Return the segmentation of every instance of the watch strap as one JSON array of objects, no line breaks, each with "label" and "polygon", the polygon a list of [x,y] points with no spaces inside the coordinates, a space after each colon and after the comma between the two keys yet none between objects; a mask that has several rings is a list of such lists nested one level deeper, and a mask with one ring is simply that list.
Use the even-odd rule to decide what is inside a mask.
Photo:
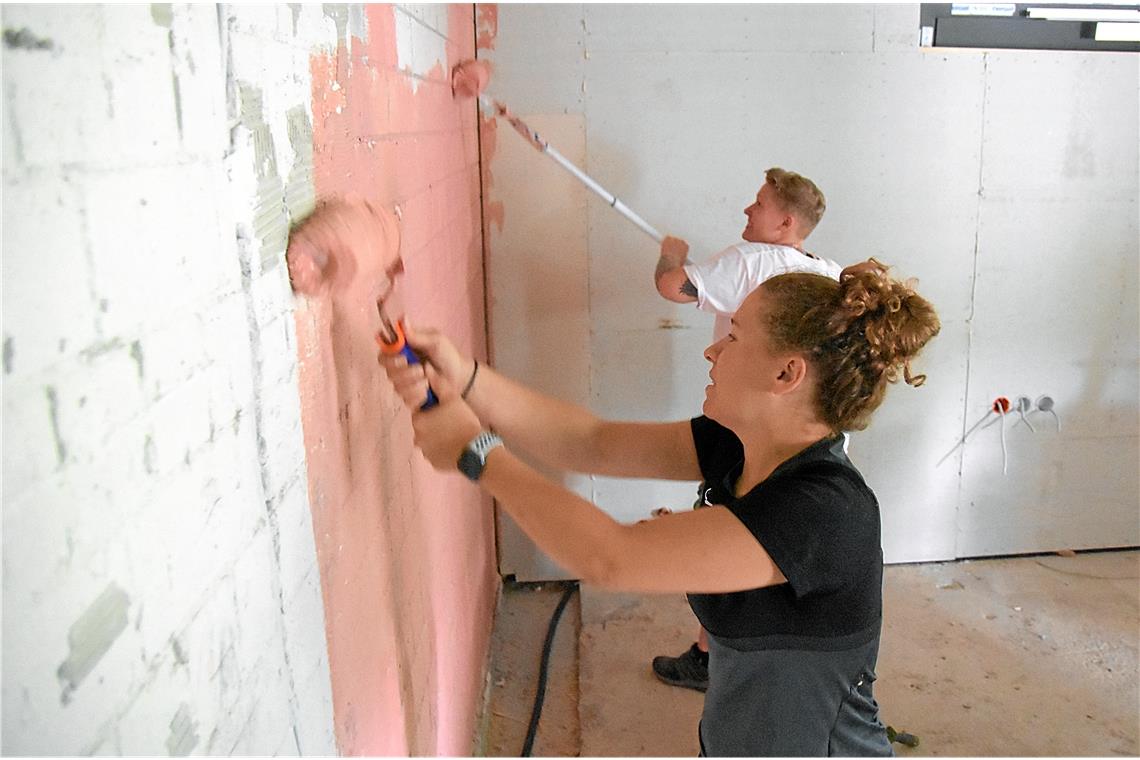
[{"label": "watch strap", "polygon": [[483,431],[467,445],[485,462],[486,457],[492,449],[503,444],[501,437],[494,433],[489,431]]}]

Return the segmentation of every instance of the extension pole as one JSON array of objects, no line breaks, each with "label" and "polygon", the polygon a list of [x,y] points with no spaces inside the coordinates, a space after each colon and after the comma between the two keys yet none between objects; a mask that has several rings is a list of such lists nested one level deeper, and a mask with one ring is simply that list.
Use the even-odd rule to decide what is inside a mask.
[{"label": "extension pole", "polygon": [[664,236],[629,207],[566,158],[520,119],[509,112],[503,104],[497,101],[493,101],[485,95],[478,95],[479,103],[485,110],[505,117],[519,133],[531,143],[538,151],[547,155],[587,187],[603,199],[610,206],[659,244],[663,241]]}]

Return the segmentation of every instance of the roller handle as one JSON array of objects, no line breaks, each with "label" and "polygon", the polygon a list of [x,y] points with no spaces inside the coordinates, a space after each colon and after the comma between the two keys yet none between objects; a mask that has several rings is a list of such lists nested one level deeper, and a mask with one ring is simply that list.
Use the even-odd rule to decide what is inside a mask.
[{"label": "roller handle", "polygon": [[[422,363],[421,359],[408,344],[405,336],[402,321],[398,321],[394,324],[388,323],[385,319],[385,326],[395,338],[390,341],[384,339],[382,335],[377,335],[377,342],[382,352],[386,355],[403,355],[409,365]],[[438,405],[438,399],[429,385],[425,402],[419,407],[422,411]]]},{"label": "roller handle", "polygon": [[565,157],[519,118],[509,113],[504,105],[496,101],[492,101],[486,94],[479,94],[478,101],[484,112],[493,115],[502,115],[538,150],[556,162],[586,187],[600,197],[612,208],[660,245],[665,236],[572,162]]}]

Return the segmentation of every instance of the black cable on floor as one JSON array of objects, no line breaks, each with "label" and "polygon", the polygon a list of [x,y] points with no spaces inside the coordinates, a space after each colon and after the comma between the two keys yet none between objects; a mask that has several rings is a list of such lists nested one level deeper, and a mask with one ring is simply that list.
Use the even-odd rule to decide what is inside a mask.
[{"label": "black cable on floor", "polygon": [[578,586],[577,582],[572,582],[565,590],[551,618],[543,648],[535,700],[531,718],[521,754],[522,757],[530,757],[540,718],[545,695],[550,653],[559,621],[564,609]]}]

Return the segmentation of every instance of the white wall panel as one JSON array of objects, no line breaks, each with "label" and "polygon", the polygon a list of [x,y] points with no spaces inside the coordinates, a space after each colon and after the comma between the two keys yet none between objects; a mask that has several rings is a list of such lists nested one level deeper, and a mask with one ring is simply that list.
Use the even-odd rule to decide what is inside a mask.
[{"label": "white wall panel", "polygon": [[[1124,53],[999,51],[987,55],[985,129],[983,180],[986,198],[1009,196],[1060,199],[1090,195],[1098,199],[1136,200],[1138,147],[1138,64],[1136,55]],[[1135,214],[1128,220],[1135,224]]]},{"label": "white wall panel", "polygon": [[757,50],[793,52],[844,52],[870,50],[873,44],[874,6],[866,4],[820,5],[816,4],[588,4],[582,7],[591,51],[620,51],[632,53],[669,51],[678,53],[696,51],[726,52]]},{"label": "white wall panel", "polygon": [[[829,211],[808,247],[845,264],[877,255],[905,276],[915,276],[943,316],[944,331],[920,364],[932,379],[921,391],[896,388],[853,454],[875,485],[883,506],[886,552],[897,561],[954,556],[953,528],[958,496],[952,462],[935,472],[942,437],[960,430],[977,199],[981,118],[962,123],[958,114],[980,112],[982,56],[856,55],[789,56],[764,54],[593,54],[589,62],[590,82],[605,81],[588,89],[589,172],[653,222],[689,240],[698,260],[738,240],[747,206],[762,180],[765,167],[780,164],[814,177],[831,199]],[[678,418],[698,412],[706,370],[700,351],[711,336],[711,319],[691,307],[666,303],[651,286],[657,247],[602,204],[591,204],[591,307],[595,345],[595,397],[602,413],[628,417],[631,407],[649,418]],[[598,502],[617,516],[628,517],[639,484],[629,484],[612,503],[603,498]],[[627,329],[662,334],[609,350],[604,334]],[[621,377],[656,377],[654,384],[623,391]],[[953,189],[932,205],[930,184]],[[670,328],[678,323],[700,334],[695,340]],[[772,103],[795,118],[771,118]],[[690,382],[666,383],[680,369]]]},{"label": "white wall panel", "polygon": [[[943,330],[915,367],[929,378],[923,388],[893,387],[868,430],[854,435],[850,451],[883,504],[883,545],[888,562],[919,561],[987,553],[1137,543],[1136,441],[1137,307],[1137,71],[1135,55],[918,50],[918,8],[913,5],[648,5],[500,6],[492,91],[520,113],[574,111],[583,117],[585,170],[660,230],[687,238],[697,261],[738,240],[747,206],[770,165],[796,170],[814,179],[828,196],[828,212],[807,247],[845,264],[876,256],[919,284],[941,315]],[[588,196],[586,227],[589,403],[601,415],[643,419],[676,419],[698,413],[708,368],[700,353],[711,335],[712,317],[660,298],[651,283],[658,247],[594,196]],[[993,395],[1053,393],[1063,414],[1075,418],[1069,453],[1091,459],[1059,466],[1052,432],[1010,443],[1026,471],[1020,481],[993,473],[989,435],[937,465]],[[639,519],[649,507],[691,502],[692,485],[597,480],[592,489],[597,502],[620,519]],[[495,157],[490,164],[500,190],[515,184],[561,209],[567,197]],[[489,245],[491,267],[516,254],[504,238]],[[1081,487],[1080,466],[1101,471],[1108,481]],[[1075,422],[1080,415],[1106,439],[1096,443]],[[500,146],[513,136],[500,129]],[[492,331],[501,316],[491,309]]]},{"label": "white wall panel", "polygon": [[[490,356],[496,368],[511,377],[524,379],[532,386],[563,399],[586,404],[590,395],[590,348],[585,225],[586,192],[566,171],[538,153],[505,122],[499,124],[490,181],[484,188],[484,202],[503,204],[502,226],[492,221],[487,232],[488,248],[497,252],[487,266],[488,312],[495,315],[490,324]],[[539,577],[561,577],[565,573],[534,547],[509,516],[499,511],[500,570],[503,574],[518,573],[520,578],[536,572]],[[583,121],[580,115],[518,113],[529,125],[556,146],[570,160],[581,165],[585,153]],[[593,498],[590,478],[565,474],[561,482],[586,498]]]},{"label": "white wall panel", "polygon": [[[582,6],[573,4],[539,4],[521,3],[499,7],[499,22],[494,49],[479,51],[479,57],[495,63],[487,95],[504,100],[507,106],[519,114],[582,113],[583,77],[585,58],[585,30]],[[569,156],[560,144],[558,149]]]},{"label": "white wall panel", "polygon": [[988,57],[977,276],[967,411],[976,420],[997,395],[1052,396],[1064,424],[1060,432],[1049,415],[1031,415],[1036,433],[1008,418],[1006,442],[1007,473],[1003,474],[1000,429],[994,426],[969,443],[963,458],[962,496],[957,552],[963,556],[1140,543],[1137,441],[1138,364],[1140,232],[1138,228],[1138,74],[1135,56],[1124,54],[1003,52]]}]

